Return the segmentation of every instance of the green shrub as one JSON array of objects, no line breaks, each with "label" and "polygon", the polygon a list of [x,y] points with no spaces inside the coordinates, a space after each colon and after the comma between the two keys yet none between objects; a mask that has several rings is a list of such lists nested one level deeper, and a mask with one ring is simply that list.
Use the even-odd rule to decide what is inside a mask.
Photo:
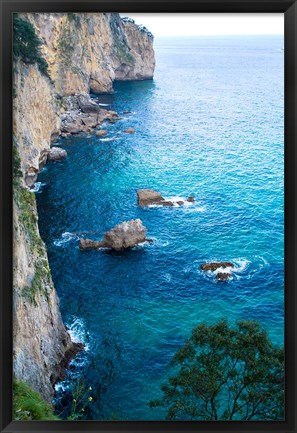
[{"label": "green shrub", "polygon": [[48,71],[48,65],[46,61],[42,56],[40,50],[40,46],[42,43],[36,34],[33,25],[29,22],[21,18],[16,14],[14,14],[13,21],[13,53],[16,58],[21,58],[22,61],[27,64],[37,64],[39,69],[42,74],[50,78]]},{"label": "green shrub", "polygon": [[18,380],[14,380],[13,385],[13,419],[18,421],[37,420],[60,420],[57,416],[54,415],[53,409],[51,405],[45,402],[39,393],[31,389],[25,382]]},{"label": "green shrub", "polygon": [[16,145],[14,144],[12,149],[13,165],[13,183],[14,187],[17,187],[17,185],[19,182],[19,178],[22,177],[21,165],[21,161],[20,156],[17,149]]},{"label": "green shrub", "polygon": [[275,421],[284,420],[284,349],[274,346],[258,322],[248,321],[239,321],[234,328],[230,327],[224,320],[212,325],[201,324],[194,328],[191,336],[184,346],[179,349],[172,360],[172,364],[176,374],[170,377],[161,387],[164,396],[159,400],[150,401],[151,408],[161,406],[167,409],[167,419],[173,420],[204,420],[208,421],[219,420],[248,420]]}]

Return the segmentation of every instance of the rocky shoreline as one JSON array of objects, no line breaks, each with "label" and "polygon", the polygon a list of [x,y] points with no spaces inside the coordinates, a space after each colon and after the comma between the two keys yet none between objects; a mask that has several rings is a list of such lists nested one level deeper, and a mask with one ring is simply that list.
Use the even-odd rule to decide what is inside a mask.
[{"label": "rocky shoreline", "polygon": [[[57,13],[53,14],[35,13],[20,13],[17,17],[22,26],[17,27],[22,31],[29,28],[40,40],[40,49],[35,54],[35,61],[27,62],[19,56],[14,58],[13,96],[14,94],[13,139],[15,188],[14,195],[14,275],[13,290],[14,296],[13,329],[14,347],[13,362],[15,378],[23,380],[31,387],[40,393],[46,401],[51,402],[54,383],[62,378],[71,358],[84,347],[73,344],[62,320],[58,298],[52,281],[46,250],[39,233],[36,203],[33,191],[38,174],[46,164],[62,160],[67,157],[67,152],[55,145],[57,139],[73,134],[97,132],[103,122],[115,123],[120,116],[113,111],[102,108],[91,99],[90,93],[111,93],[114,80],[144,80],[153,78],[155,64],[152,35],[132,22],[123,20],[115,13],[83,13],[79,14]],[[22,34],[19,40],[30,45],[31,40],[26,41],[27,34]]]}]

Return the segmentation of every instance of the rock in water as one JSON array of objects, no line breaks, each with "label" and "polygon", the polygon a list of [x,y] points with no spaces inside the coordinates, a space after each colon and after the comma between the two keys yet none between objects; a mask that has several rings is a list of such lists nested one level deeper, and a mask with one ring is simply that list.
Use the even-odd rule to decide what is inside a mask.
[{"label": "rock in water", "polygon": [[96,136],[101,137],[106,136],[107,134],[107,130],[99,130],[97,131],[96,132]]},{"label": "rock in water", "polygon": [[125,133],[131,134],[135,133],[135,129],[133,128],[128,128],[123,131]]},{"label": "rock in water", "polygon": [[98,249],[101,247],[101,242],[97,241],[94,241],[89,239],[85,239],[81,238],[80,241],[80,250],[83,251],[89,250]]},{"label": "rock in water", "polygon": [[234,264],[230,262],[209,262],[211,263],[206,263],[201,265],[201,269],[205,271],[214,271],[218,269],[219,268],[228,268],[226,267],[234,268]]},{"label": "rock in water", "polygon": [[160,204],[163,206],[167,206],[172,207],[174,206],[174,203],[171,201],[165,200],[159,203]]},{"label": "rock in water", "polygon": [[193,196],[189,196],[187,199],[188,202],[194,202],[195,201],[195,197]]},{"label": "rock in water", "polygon": [[216,279],[219,281],[228,281],[230,278],[232,274],[230,273],[232,272],[218,272],[216,275]]},{"label": "rock in water", "polygon": [[146,227],[142,223],[141,219],[136,219],[134,220],[126,221],[120,224],[119,224],[109,231],[105,233],[102,241],[93,241],[89,239],[80,239],[80,250],[83,251],[96,249],[103,248],[108,248],[119,251],[135,246],[140,243],[146,241]]},{"label": "rock in water", "polygon": [[67,151],[58,147],[52,147],[49,151],[47,157],[47,162],[50,162],[62,160],[66,159],[67,155]]},{"label": "rock in water", "polygon": [[116,226],[110,231],[105,233],[101,245],[102,247],[109,248],[116,250],[121,250],[132,247],[142,242],[146,241],[146,227],[142,223],[141,219],[136,219],[121,223]]},{"label": "rock in water", "polygon": [[165,200],[161,195],[161,194],[153,190],[147,189],[140,189],[142,190],[137,190],[138,201],[138,205],[141,206],[145,206],[155,204],[161,204],[160,202],[164,201]]}]

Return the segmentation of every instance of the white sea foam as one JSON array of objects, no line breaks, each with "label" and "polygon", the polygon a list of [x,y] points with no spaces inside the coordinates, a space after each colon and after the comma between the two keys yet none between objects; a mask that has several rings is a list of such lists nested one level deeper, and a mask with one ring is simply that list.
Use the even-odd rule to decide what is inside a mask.
[{"label": "white sea foam", "polygon": [[236,258],[232,260],[232,264],[233,262],[235,266],[233,269],[234,272],[241,273],[246,272],[244,271],[248,270],[249,265],[252,263],[251,261],[245,258]]},{"label": "white sea foam", "polygon": [[54,245],[59,247],[64,245],[68,243],[69,242],[74,241],[79,239],[79,236],[74,233],[66,232],[62,234],[61,238],[54,240],[53,243]]},{"label": "white sea foam", "polygon": [[69,389],[70,387],[70,383],[66,381],[62,381],[64,382],[59,382],[56,384],[55,384],[54,388],[57,393],[63,393]]},{"label": "white sea foam", "polygon": [[114,140],[119,140],[120,138],[121,137],[114,136],[113,137],[105,138],[100,138],[100,141],[107,142],[116,141]]},{"label": "white sea foam", "polygon": [[[257,273],[265,266],[270,265],[263,257],[257,256],[252,256],[251,260],[243,257],[231,259],[226,260],[234,264],[234,267],[220,267],[213,271],[210,270],[206,272],[200,269],[201,264],[199,264],[198,272],[205,276],[205,277],[214,279],[215,282],[216,280],[215,278],[218,273],[230,273],[231,275],[230,280],[234,279],[238,280],[245,279],[251,279],[255,273]],[[222,261],[221,259],[212,259],[208,262],[217,262]]]},{"label": "white sea foam", "polygon": [[[178,208],[187,207],[192,207],[198,202],[191,202],[187,201],[187,198],[179,196],[174,196],[170,197],[164,197],[164,201],[168,201],[173,203],[173,206],[167,206],[170,207],[174,207]],[[161,204],[151,204],[147,206],[150,208],[155,208],[168,207]],[[198,207],[199,211],[203,211],[206,209],[203,207]],[[178,202],[183,202],[182,206],[178,204]],[[196,208],[197,211],[197,207],[195,206]]]},{"label": "white sea foam", "polygon": [[34,184],[34,188],[33,188],[29,191],[34,193],[38,192],[41,192],[42,187],[46,185],[46,184],[41,182],[37,182]]},{"label": "white sea foam", "polygon": [[85,346],[84,350],[87,351],[89,350],[89,346],[87,342],[87,333],[85,329],[85,325],[82,319],[80,318],[75,317],[71,323],[71,325],[67,324],[68,330],[68,334],[69,332],[72,341],[76,343],[83,343]]}]

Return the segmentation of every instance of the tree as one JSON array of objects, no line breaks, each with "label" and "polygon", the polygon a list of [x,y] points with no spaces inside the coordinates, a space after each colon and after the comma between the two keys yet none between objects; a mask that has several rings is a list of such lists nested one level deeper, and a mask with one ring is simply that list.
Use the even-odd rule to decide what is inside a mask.
[{"label": "tree", "polygon": [[14,14],[13,19],[13,53],[16,58],[21,58],[24,63],[31,64],[37,64],[40,71],[42,73],[49,78],[48,65],[46,61],[41,54],[40,47],[42,43],[36,34],[33,25],[29,22],[21,18],[16,14]]},{"label": "tree", "polygon": [[167,419],[186,420],[284,420],[284,356],[283,349],[273,346],[266,333],[257,322],[247,321],[239,321],[234,328],[229,327],[227,321],[223,320],[214,325],[209,326],[202,324],[193,329],[192,334],[185,346],[178,350],[172,361],[176,374],[168,379],[167,383],[162,385],[163,399],[149,402],[151,407],[163,406],[168,410]]}]

